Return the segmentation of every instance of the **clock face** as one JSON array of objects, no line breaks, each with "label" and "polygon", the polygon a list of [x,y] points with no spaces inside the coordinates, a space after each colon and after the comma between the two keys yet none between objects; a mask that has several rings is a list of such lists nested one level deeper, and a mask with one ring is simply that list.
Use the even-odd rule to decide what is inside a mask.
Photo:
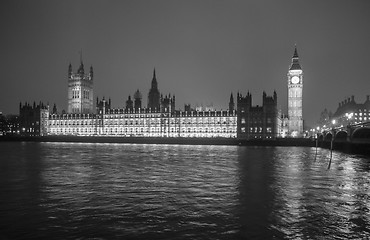
[{"label": "clock face", "polygon": [[299,77],[295,76],[294,75],[291,79],[291,81],[293,84],[297,84],[299,81]]}]

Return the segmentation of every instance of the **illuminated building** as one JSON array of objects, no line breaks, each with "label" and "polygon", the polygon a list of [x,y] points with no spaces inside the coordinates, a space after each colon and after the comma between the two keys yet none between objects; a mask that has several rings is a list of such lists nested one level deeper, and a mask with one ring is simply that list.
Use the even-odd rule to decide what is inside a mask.
[{"label": "illuminated building", "polygon": [[287,74],[288,80],[288,137],[303,137],[303,117],[302,113],[303,109],[302,107],[303,79],[303,72],[301,67],[299,63],[299,59],[296,46],[292,59],[291,65]]},{"label": "illuminated building", "polygon": [[8,115],[4,116],[1,111],[0,114],[0,136],[6,136],[19,135],[20,133],[20,125],[19,116],[17,115]]},{"label": "illuminated building", "polygon": [[71,64],[69,64],[68,73],[68,113],[85,114],[94,112],[93,105],[93,68],[91,65],[89,74],[85,74],[84,69],[84,65],[81,57],[80,66],[77,73],[73,73]]},{"label": "illuminated building", "polygon": [[[47,129],[48,135],[101,136],[134,137],[182,137],[189,138],[212,137],[233,138],[237,137],[237,113],[235,110],[221,111],[194,111],[189,108],[188,111],[183,111],[175,110],[175,96],[168,95],[164,96],[159,93],[155,70],[154,69],[151,85],[148,96],[148,108],[141,108],[141,103],[142,95],[138,89],[135,93],[133,102],[130,95],[127,100],[125,108],[115,109],[111,107],[111,100],[107,101],[103,98],[100,102],[97,97],[96,108],[96,113],[91,113],[89,107],[82,108],[80,112],[75,106],[72,111],[65,114],[50,114],[47,120]],[[92,91],[92,73],[86,81],[89,81],[89,87]],[[69,92],[74,89],[69,87]],[[83,75],[79,75],[79,80]],[[84,109],[89,109],[89,111],[84,111]],[[69,70],[69,79],[71,75]]]},{"label": "illuminated building", "polygon": [[329,119],[329,124],[333,120],[335,120],[337,126],[345,126],[349,124],[357,124],[370,121],[370,95],[366,95],[366,100],[363,104],[359,104],[355,102],[354,96],[352,96],[339,103],[339,105],[336,111],[331,117],[330,121]]},{"label": "illuminated building", "polygon": [[127,108],[117,109],[110,109],[105,107],[105,101],[103,100],[103,108],[100,114],[78,114],[50,115],[48,129],[49,127],[49,135],[57,135],[102,136],[142,137],[236,137],[237,119],[235,111],[213,111],[203,112],[193,111],[189,112],[183,111],[152,111],[149,109],[131,109]]},{"label": "illuminated building", "polygon": [[[244,97],[238,92],[235,106],[233,94],[231,92],[228,110],[216,110],[212,107],[198,107],[194,110],[189,105],[185,105],[185,111],[175,110],[176,99],[174,95],[163,95],[159,92],[155,68],[154,70],[148,97],[147,107],[142,107],[142,93],[138,90],[127,98],[123,108],[112,108],[111,100],[106,101],[104,97],[100,100],[96,99],[95,111],[93,104],[93,70],[91,66],[89,74],[85,74],[82,59],[77,73],[73,73],[71,63],[68,69],[68,109],[67,113],[58,114],[55,105],[50,113],[49,108],[41,105],[33,108],[35,118],[30,120],[36,127],[28,126],[28,120],[23,122],[24,129],[34,135],[101,136],[130,137],[167,137],[200,138],[229,138],[252,139],[274,139],[283,135],[282,122],[277,106],[277,95],[275,91],[272,96],[268,96],[263,92],[263,106],[252,106],[252,95],[249,93]],[[291,135],[299,136],[303,132],[302,107],[302,71],[299,64],[296,48],[288,75],[289,103],[288,127]],[[20,109],[20,114],[24,119],[30,110],[28,106]]]},{"label": "illuminated building", "polygon": [[2,136],[6,134],[7,130],[7,122],[5,116],[4,117],[1,111],[0,114],[0,136]]}]

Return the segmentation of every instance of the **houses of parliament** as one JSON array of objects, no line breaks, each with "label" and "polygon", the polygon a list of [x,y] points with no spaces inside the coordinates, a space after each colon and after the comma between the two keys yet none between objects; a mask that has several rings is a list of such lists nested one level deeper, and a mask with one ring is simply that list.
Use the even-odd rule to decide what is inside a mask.
[{"label": "houses of parliament", "polygon": [[[147,98],[147,106],[143,106],[142,102],[143,94],[138,90],[134,93],[132,98],[128,96],[125,106],[117,109],[112,107],[111,99],[97,99],[94,105],[94,73],[92,65],[86,73],[82,59],[76,72],[74,72],[71,63],[68,68],[68,112],[58,113],[55,104],[52,109],[45,105],[38,105],[20,104],[21,134],[46,136],[55,135],[82,136],[148,137],[219,138],[262,139],[274,139],[280,137],[299,137],[303,136],[302,102],[303,72],[299,62],[297,48],[295,48],[290,67],[287,76],[288,100],[288,114],[285,118],[277,108],[277,95],[275,91],[270,97],[264,91],[262,97],[263,106],[252,106],[252,93],[244,95],[238,92],[235,100],[232,92],[230,96],[228,110],[208,110],[192,109],[190,105],[185,105],[184,110],[176,110],[176,100],[175,95],[160,93],[155,68]],[[29,116],[34,116],[31,120]]]}]

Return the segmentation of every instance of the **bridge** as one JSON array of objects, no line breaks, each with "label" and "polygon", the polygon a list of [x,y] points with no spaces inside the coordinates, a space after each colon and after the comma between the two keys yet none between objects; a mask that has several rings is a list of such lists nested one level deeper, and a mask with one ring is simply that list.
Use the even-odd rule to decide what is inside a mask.
[{"label": "bridge", "polygon": [[329,128],[320,129],[322,130],[317,135],[318,145],[322,147],[329,147],[332,143],[334,149],[343,150],[347,151],[352,152],[353,149],[360,149],[359,152],[369,154],[370,152],[370,121],[364,122],[357,124],[350,124],[346,126],[340,126]]},{"label": "bridge", "polygon": [[365,122],[357,124],[353,124],[345,126],[341,126],[330,128],[322,129],[322,130],[318,135],[319,141],[327,141],[342,142],[365,143],[369,143],[370,145],[370,120],[369,122]]}]

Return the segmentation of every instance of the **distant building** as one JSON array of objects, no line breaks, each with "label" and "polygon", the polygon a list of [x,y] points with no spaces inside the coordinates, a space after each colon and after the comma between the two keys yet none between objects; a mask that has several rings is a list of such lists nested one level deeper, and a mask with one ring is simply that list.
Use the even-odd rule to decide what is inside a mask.
[{"label": "distant building", "polygon": [[19,115],[19,134],[23,136],[42,136],[47,135],[48,127],[49,107],[40,102],[37,106],[34,101],[33,106],[26,102],[23,106],[20,102]]},{"label": "distant building", "polygon": [[5,115],[4,117],[1,111],[0,113],[0,136],[2,136],[6,134],[6,120]]},{"label": "distant building", "polygon": [[0,137],[1,135],[3,136],[8,135],[6,136],[13,135],[19,135],[20,133],[20,120],[18,115],[8,115],[4,116],[0,116]]},{"label": "distant building", "polygon": [[367,95],[366,100],[364,103],[360,104],[356,103],[353,95],[351,98],[348,98],[341,102],[340,102],[338,107],[334,114],[332,115],[330,121],[335,120],[335,125],[340,126],[342,125],[345,126],[349,124],[357,124],[365,122],[370,122],[370,95]]},{"label": "distant building", "polygon": [[13,135],[19,135],[20,131],[19,126],[19,116],[15,115],[3,115],[1,111],[0,113],[0,136]]},{"label": "distant building", "polygon": [[317,122],[319,126],[329,125],[330,124],[330,120],[332,117],[332,112],[327,110],[326,107],[320,114],[320,118],[318,122]]},{"label": "distant building", "polygon": [[299,58],[298,56],[297,49],[295,46],[295,50],[292,59],[291,65],[287,74],[288,80],[288,137],[303,137],[303,102],[302,104],[303,96],[303,72],[299,62]]}]

